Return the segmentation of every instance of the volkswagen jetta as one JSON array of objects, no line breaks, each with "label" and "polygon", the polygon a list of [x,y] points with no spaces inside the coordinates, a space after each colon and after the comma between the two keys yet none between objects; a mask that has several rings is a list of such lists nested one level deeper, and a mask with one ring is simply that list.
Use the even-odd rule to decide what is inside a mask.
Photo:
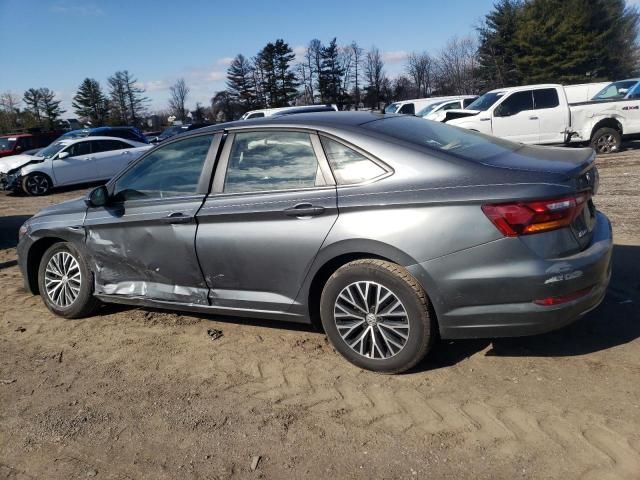
[{"label": "volkswagen jetta", "polygon": [[526,146],[410,116],[333,112],[305,114],[216,125],[178,136],[148,152],[86,197],[46,208],[25,223],[20,231],[19,262],[28,290],[41,296],[50,311],[67,318],[91,315],[100,301],[300,322],[320,321],[335,349],[361,368],[390,373],[406,370],[421,360],[437,337],[448,339],[528,335],[559,328],[599,305],[609,281],[612,233],[608,219],[593,206],[598,180],[593,150]]}]

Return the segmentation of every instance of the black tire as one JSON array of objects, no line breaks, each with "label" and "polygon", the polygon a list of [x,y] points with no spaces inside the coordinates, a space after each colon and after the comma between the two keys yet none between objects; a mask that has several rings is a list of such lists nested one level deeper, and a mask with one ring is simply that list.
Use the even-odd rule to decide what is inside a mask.
[{"label": "black tire", "polygon": [[[401,266],[385,261],[373,259],[364,259],[350,262],[340,268],[327,280],[322,293],[320,303],[321,320],[325,331],[330,341],[337,351],[353,364],[364,369],[390,374],[403,372],[411,368],[423,359],[428,352],[435,336],[435,322],[430,312],[429,303],[426,293],[413,276]],[[379,313],[394,310],[389,303],[382,303],[379,311],[364,315],[362,307],[366,307],[366,311],[378,310],[378,306],[370,306],[382,292],[390,292],[400,303],[401,313]],[[350,304],[345,301],[351,291],[368,282],[370,286],[366,290],[367,294],[359,296],[360,310],[350,309],[348,313],[341,309]],[[407,324],[403,331],[407,332],[407,339],[389,334],[390,327],[384,323],[398,325],[402,322]],[[365,350],[370,352],[363,354],[355,349],[363,349],[359,341],[356,348],[351,346],[347,342],[355,342],[360,335],[368,335]],[[362,323],[358,330],[348,334],[350,327],[343,322]],[[393,353],[394,346],[393,340],[405,343],[397,352]],[[360,333],[366,329],[370,329],[370,334]],[[379,342],[373,342],[376,335]],[[365,295],[370,301],[364,302]],[[383,336],[392,340],[391,344]],[[360,315],[360,320],[353,318]],[[341,317],[335,315],[336,310]],[[387,357],[383,356],[386,349]],[[339,328],[337,322],[342,322]]]},{"label": "black tire", "polygon": [[[53,245],[44,253],[39,266],[38,275],[38,283],[40,295],[48,309],[57,315],[67,318],[79,318],[89,316],[99,307],[99,300],[93,296],[93,276],[81,254],[73,245],[67,242],[61,242]],[[55,255],[59,265],[59,259],[69,256],[77,263],[77,269],[70,269],[68,275],[61,276],[51,271],[47,272],[47,267]],[[64,277],[64,284],[68,285],[69,296],[60,301],[56,302],[53,297],[62,290],[59,289],[50,295],[47,289],[47,279],[50,285],[60,285],[55,283],[56,279]],[[80,280],[76,283],[71,277],[75,276],[78,271]],[[75,295],[74,301],[67,301]],[[61,269],[58,273],[66,273]],[[54,283],[50,282],[52,278]]]},{"label": "black tire", "polygon": [[621,147],[622,137],[619,131],[612,128],[605,127],[598,129],[592,137],[591,142],[591,147],[599,154],[605,154],[619,152]]},{"label": "black tire", "polygon": [[33,196],[39,196],[48,194],[53,186],[51,179],[45,174],[38,172],[27,174],[22,180],[21,185],[22,190],[27,194]]}]

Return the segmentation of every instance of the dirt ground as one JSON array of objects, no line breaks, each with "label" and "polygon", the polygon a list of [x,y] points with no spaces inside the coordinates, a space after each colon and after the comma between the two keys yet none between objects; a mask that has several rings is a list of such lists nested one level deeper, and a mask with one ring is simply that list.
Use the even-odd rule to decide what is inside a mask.
[{"label": "dirt ground", "polygon": [[[275,322],[231,319],[121,307],[104,307],[99,315],[84,320],[65,320],[51,315],[38,298],[25,293],[16,263],[15,247],[17,231],[22,222],[41,207],[83,194],[86,188],[40,198],[0,195],[0,479],[64,479],[77,478],[130,479],[307,478],[640,479],[640,144],[623,153],[598,159],[602,185],[595,204],[613,220],[616,241],[612,285],[602,306],[564,330],[529,338],[441,343],[420,366],[404,376],[383,376],[355,369],[332,350],[323,336],[310,328]],[[223,330],[223,336],[213,341],[206,331],[212,328]]]}]

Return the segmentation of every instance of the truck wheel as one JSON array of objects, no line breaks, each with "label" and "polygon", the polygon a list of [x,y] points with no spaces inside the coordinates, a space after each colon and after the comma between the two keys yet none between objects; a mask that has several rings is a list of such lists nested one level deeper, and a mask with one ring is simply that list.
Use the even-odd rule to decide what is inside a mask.
[{"label": "truck wheel", "polygon": [[622,138],[620,132],[612,128],[605,127],[597,130],[593,136],[591,142],[591,147],[599,154],[606,154],[620,151],[621,143]]},{"label": "truck wheel", "polygon": [[34,196],[44,195],[48,193],[52,187],[52,183],[50,179],[47,175],[37,172],[29,174],[23,178],[21,186],[23,191],[29,195]]},{"label": "truck wheel", "polygon": [[328,279],[321,296],[320,307],[322,324],[330,341],[339,353],[358,367],[382,373],[400,373],[416,365],[428,352],[435,334],[435,322],[431,316],[426,293],[411,274],[399,265],[376,259],[366,259],[353,261],[341,267]]}]

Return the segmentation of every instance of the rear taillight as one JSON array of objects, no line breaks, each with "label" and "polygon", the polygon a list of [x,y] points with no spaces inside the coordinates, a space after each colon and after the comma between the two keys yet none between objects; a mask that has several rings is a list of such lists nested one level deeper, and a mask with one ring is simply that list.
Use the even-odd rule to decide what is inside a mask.
[{"label": "rear taillight", "polygon": [[589,287],[566,295],[561,296],[557,296],[547,297],[542,299],[534,300],[537,305],[546,306],[553,306],[573,301],[590,294],[593,288]]},{"label": "rear taillight", "polygon": [[516,236],[544,232],[568,226],[581,214],[591,195],[587,193],[545,200],[494,204],[486,204],[482,206],[482,210],[497,228],[506,236]]}]

